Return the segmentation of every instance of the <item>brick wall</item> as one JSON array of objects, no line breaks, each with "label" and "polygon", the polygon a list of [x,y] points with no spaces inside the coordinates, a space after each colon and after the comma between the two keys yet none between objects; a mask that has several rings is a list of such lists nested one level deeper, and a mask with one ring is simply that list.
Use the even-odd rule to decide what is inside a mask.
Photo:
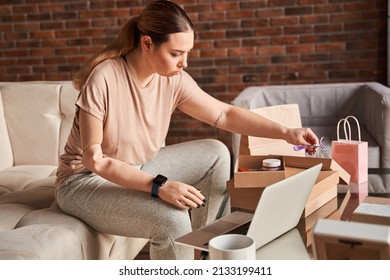
[{"label": "brick wall", "polygon": [[[229,102],[244,88],[251,85],[361,81],[378,81],[386,84],[387,46],[387,0],[268,0],[246,1],[196,0],[178,0],[189,14],[196,27],[196,44],[190,58],[188,71],[206,91],[223,101]],[[113,1],[37,0],[2,0],[0,4],[0,81],[51,80],[68,80],[86,59],[112,39],[121,25],[132,15],[138,14],[147,1],[135,1],[119,0]],[[173,117],[171,129],[167,141],[171,143],[200,138],[215,137],[230,145],[230,134],[219,131],[176,112]]]}]

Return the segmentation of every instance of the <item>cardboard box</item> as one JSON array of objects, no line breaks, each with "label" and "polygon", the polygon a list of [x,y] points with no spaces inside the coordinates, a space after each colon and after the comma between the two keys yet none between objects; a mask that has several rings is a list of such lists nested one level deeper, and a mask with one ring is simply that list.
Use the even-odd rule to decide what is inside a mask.
[{"label": "cardboard box", "polygon": [[[235,187],[233,178],[227,182],[227,190],[229,194],[231,207],[236,208],[239,210],[252,212],[255,210],[259,200],[262,193],[265,188],[239,188]],[[308,216],[314,212],[322,206],[337,196],[337,184],[329,186],[327,190],[319,194],[319,195],[315,192],[309,196],[308,201],[302,214],[303,218]],[[319,189],[323,188],[321,184],[326,185],[327,180],[325,183],[321,182],[319,184]]]},{"label": "cardboard box", "polygon": [[230,198],[230,202],[231,208],[234,208],[234,210],[237,210],[249,212],[254,212],[257,206],[260,197],[264,188],[234,188],[234,179],[232,179],[227,182],[227,190],[229,194]]},{"label": "cardboard box", "polygon": [[[320,219],[340,220],[342,214],[345,210],[346,207],[349,202],[351,196],[349,191],[347,191],[342,199],[342,201],[336,210],[332,212],[327,216],[323,218],[318,217],[315,221],[314,225],[311,225],[311,228],[306,228],[300,224],[299,223],[297,227],[302,237],[303,243],[304,241],[305,246],[309,247],[312,245],[313,237],[313,232],[312,232],[316,222]],[[339,204],[339,197],[335,198],[333,198],[337,200],[337,204]],[[321,208],[316,211],[319,211],[322,207]]]},{"label": "cardboard box", "polygon": [[[317,164],[322,163],[323,167],[318,177],[312,192],[309,197],[303,215],[305,218],[332,199],[337,196],[337,184],[348,184],[350,176],[334,160],[327,158],[322,158],[302,157],[274,155],[262,156],[240,155],[236,162],[234,176],[234,189],[244,188],[246,193],[252,188],[257,189],[261,189],[286,178],[291,176]],[[281,160],[282,166],[280,171],[260,171],[262,160],[268,158],[277,158]],[[245,197],[253,202],[255,194],[258,202],[262,191],[257,192],[252,192],[250,197],[241,192],[240,195],[242,199]],[[258,204],[250,203],[242,201],[240,204],[245,204],[248,208]],[[238,191],[231,188],[230,192],[235,191],[236,196]],[[243,169],[252,171],[238,171]]]},{"label": "cardboard box", "polygon": [[317,196],[313,197],[312,195],[315,190],[313,189],[312,193],[309,197],[302,215],[303,217],[307,217],[313,213],[332,199],[337,197],[337,185],[329,185],[332,187],[330,187],[322,193]]},{"label": "cardboard box", "polygon": [[[237,159],[235,168],[234,177],[234,183],[236,188],[256,188],[260,187],[262,188],[277,182],[286,178],[283,156],[259,156],[243,155],[239,155]],[[261,171],[262,163],[263,159],[274,158],[281,160],[281,171]],[[252,170],[250,171],[241,171],[243,170]]]},{"label": "cardboard box", "polygon": [[[271,155],[239,155],[235,164],[234,173],[235,187],[237,188],[264,187],[277,182],[305,169],[312,167],[320,163],[324,164],[320,175],[322,180],[326,180],[338,171],[338,184],[349,184],[350,176],[343,168],[330,158],[301,157],[299,156]],[[281,160],[281,171],[261,171],[262,163],[263,159],[276,158]],[[251,171],[239,171],[243,169]]]},{"label": "cardboard box", "polygon": [[339,221],[327,219],[319,219],[312,230],[312,239],[313,251],[315,259],[324,260],[390,260],[390,227],[387,226],[353,222]]},{"label": "cardboard box", "polygon": [[350,221],[352,220],[352,216],[354,211],[358,206],[360,203],[358,200],[358,199],[352,197],[352,194],[351,197],[349,200],[348,204],[347,204],[345,209],[343,213],[342,213],[340,218],[341,220]]},{"label": "cardboard box", "polygon": [[357,207],[353,212],[352,217],[352,221],[357,222],[386,225],[390,227],[390,198],[380,197],[367,196]]},{"label": "cardboard box", "polygon": [[[348,191],[347,191],[344,196],[342,201],[338,209],[333,213],[329,216],[327,218],[329,219],[338,220],[342,219],[343,214],[345,211],[347,207],[350,202],[351,198],[351,193]],[[338,200],[340,195],[338,193]]]},{"label": "cardboard box", "polygon": [[335,197],[331,199],[331,200],[327,202],[312,213],[306,217],[303,216],[300,220],[298,224],[298,227],[302,227],[304,231],[308,232],[308,231],[312,229],[316,221],[321,218],[325,218],[329,216],[333,213],[338,209],[338,199],[339,198]]}]

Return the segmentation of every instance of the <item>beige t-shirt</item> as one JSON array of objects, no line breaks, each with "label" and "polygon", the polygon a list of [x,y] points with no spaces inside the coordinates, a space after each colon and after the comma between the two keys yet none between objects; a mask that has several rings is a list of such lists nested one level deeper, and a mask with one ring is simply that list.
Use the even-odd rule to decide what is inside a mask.
[{"label": "beige t-shirt", "polygon": [[103,122],[103,139],[101,146],[104,157],[111,157],[133,165],[140,165],[154,158],[164,143],[169,127],[172,114],[176,107],[190,98],[200,89],[196,83],[184,70],[179,75],[167,78],[156,74],[146,87],[140,86],[135,77],[133,69],[121,58],[107,60],[99,64],[92,72],[76,101],[76,111],[73,125],[65,147],[65,154],[61,154],[56,183],[57,188],[68,176],[87,170],[81,163],[82,155],[79,126],[79,109],[84,110]]}]

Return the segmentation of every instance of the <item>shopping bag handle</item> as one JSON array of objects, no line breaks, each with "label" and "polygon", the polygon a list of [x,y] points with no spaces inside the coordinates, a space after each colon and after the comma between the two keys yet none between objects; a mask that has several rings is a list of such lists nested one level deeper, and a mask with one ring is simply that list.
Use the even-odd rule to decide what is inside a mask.
[{"label": "shopping bag handle", "polygon": [[[340,125],[342,121],[344,126],[344,131],[345,139],[342,140],[347,140],[351,141],[351,130],[349,122],[344,119],[340,119],[338,122],[337,127],[337,139],[338,141],[341,140],[340,135]],[[348,130],[349,132],[347,135],[346,125],[348,126]]]},{"label": "shopping bag handle", "polygon": [[[343,122],[344,132],[346,138],[345,139],[345,140],[349,140],[350,143],[352,140],[351,132],[351,128],[350,124],[348,120],[349,118],[353,118],[356,122],[357,123],[358,135],[358,141],[361,142],[361,133],[360,126],[359,122],[356,117],[350,115],[343,119],[339,120],[338,124],[337,125],[337,140],[340,140],[339,131],[340,126],[341,122]],[[347,131],[347,126],[348,128],[348,134]]]}]

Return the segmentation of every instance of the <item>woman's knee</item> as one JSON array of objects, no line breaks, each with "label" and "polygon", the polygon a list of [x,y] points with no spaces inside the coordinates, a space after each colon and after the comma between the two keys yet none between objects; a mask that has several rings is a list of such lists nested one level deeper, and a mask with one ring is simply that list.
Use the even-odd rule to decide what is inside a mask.
[{"label": "woman's knee", "polygon": [[230,154],[229,150],[225,144],[219,140],[213,139],[204,139],[203,142],[203,146],[205,147],[205,151],[209,156],[210,157],[216,157],[214,158],[222,163],[224,163],[229,166],[230,166],[231,157]]},{"label": "woman's knee", "polygon": [[153,218],[153,222],[156,229],[155,233],[159,232],[162,236],[167,235],[169,238],[174,239],[191,231],[192,230],[189,213],[185,210],[177,209],[170,209],[167,211],[162,211]]},{"label": "woman's knee", "polygon": [[222,141],[215,139],[205,139],[201,140],[198,141],[204,142],[204,143],[210,150],[214,151],[219,154],[229,154],[229,151],[227,147]]}]

